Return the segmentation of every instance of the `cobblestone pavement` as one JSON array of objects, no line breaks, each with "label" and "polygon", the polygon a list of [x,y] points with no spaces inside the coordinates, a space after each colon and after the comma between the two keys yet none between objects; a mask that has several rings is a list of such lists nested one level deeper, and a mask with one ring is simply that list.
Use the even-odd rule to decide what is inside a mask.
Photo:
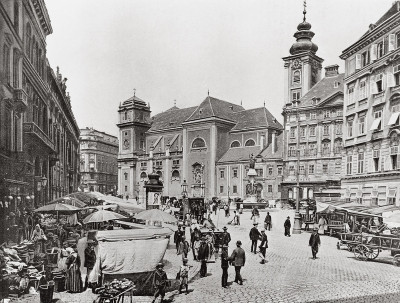
[{"label": "cobblestone pavement", "polygon": [[[166,298],[171,302],[302,302],[357,303],[380,302],[400,302],[400,268],[391,265],[389,252],[382,252],[378,258],[374,261],[365,262],[356,260],[353,254],[343,249],[338,251],[336,247],[337,239],[329,236],[321,236],[322,243],[317,260],[311,260],[311,251],[308,245],[309,233],[304,233],[290,237],[283,236],[283,222],[288,214],[293,219],[294,211],[274,209],[271,212],[273,223],[272,231],[267,231],[269,242],[267,254],[268,263],[262,265],[258,256],[250,253],[250,241],[248,236],[251,225],[250,214],[245,212],[241,217],[241,226],[231,226],[227,225],[232,237],[230,252],[235,248],[234,243],[240,239],[246,252],[247,261],[242,273],[245,284],[241,286],[232,282],[234,278],[234,269],[230,267],[228,280],[229,287],[225,289],[221,287],[221,272],[219,259],[216,263],[208,264],[208,276],[204,278],[195,277],[188,287],[192,291],[187,295],[178,295],[176,291],[167,294]],[[93,296],[89,292],[84,294],[62,295],[63,302],[79,303],[93,302]],[[228,219],[223,217],[221,211],[218,222],[219,228],[224,226]],[[151,297],[135,297],[134,302],[151,302]],[[260,221],[262,222],[266,213],[262,211]]]}]

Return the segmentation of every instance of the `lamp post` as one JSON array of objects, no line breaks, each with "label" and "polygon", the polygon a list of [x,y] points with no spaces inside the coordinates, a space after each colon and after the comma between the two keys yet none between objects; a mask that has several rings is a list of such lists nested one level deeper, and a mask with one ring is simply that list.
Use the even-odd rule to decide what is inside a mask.
[{"label": "lamp post", "polygon": [[187,193],[188,195],[187,190],[188,185],[185,179],[181,185],[182,189],[182,193],[181,194],[183,198],[187,198]]},{"label": "lamp post", "polygon": [[182,198],[183,214],[182,212],[183,220],[184,220],[186,215],[189,211],[189,206],[187,202],[187,194],[188,196],[187,189],[188,185],[185,179],[181,185],[182,189],[182,194],[181,192]]},{"label": "lamp post", "polygon": [[299,210],[300,198],[300,182],[299,177],[300,171],[299,173],[300,163],[300,129],[299,108],[299,102],[294,100],[294,104],[296,104],[296,110],[297,132],[297,156],[296,183],[296,208],[294,220],[294,224],[292,233],[295,234],[300,234],[301,232],[301,223],[300,225],[301,218]]}]

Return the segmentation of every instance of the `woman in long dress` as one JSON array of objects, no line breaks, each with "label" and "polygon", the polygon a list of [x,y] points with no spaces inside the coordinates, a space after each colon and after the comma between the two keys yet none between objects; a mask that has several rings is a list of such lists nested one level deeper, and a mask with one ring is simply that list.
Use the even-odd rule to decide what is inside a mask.
[{"label": "woman in long dress", "polygon": [[325,233],[325,229],[327,224],[326,219],[324,217],[320,217],[318,224],[318,234],[324,235],[323,234]]},{"label": "woman in long dress", "polygon": [[44,232],[41,228],[39,224],[36,224],[35,228],[31,236],[31,242],[32,240],[35,244],[35,255],[37,255],[42,252],[42,244],[43,242],[46,238]]},{"label": "woman in long dress", "polygon": [[79,255],[78,255],[76,247],[74,247],[74,251],[69,255],[66,261],[67,270],[66,287],[68,291],[73,292],[80,292],[83,290],[82,283],[81,274],[80,270],[81,262]]}]

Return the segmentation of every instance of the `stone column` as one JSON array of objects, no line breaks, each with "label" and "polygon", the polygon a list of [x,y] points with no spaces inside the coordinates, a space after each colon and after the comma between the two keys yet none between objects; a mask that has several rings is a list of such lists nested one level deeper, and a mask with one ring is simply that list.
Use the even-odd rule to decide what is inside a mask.
[{"label": "stone column", "polygon": [[182,142],[182,159],[183,163],[182,168],[182,183],[184,179],[185,180],[188,181],[188,159],[187,155],[189,151],[188,152],[187,143],[188,140],[187,135],[188,137],[187,129],[185,128],[183,129]]},{"label": "stone column", "polygon": [[216,149],[217,133],[216,126],[212,124],[210,131],[210,153],[209,182],[209,193],[210,197],[216,196],[215,195],[215,178],[216,172],[215,168],[216,156]]},{"label": "stone column", "polygon": [[166,148],[165,156],[166,154],[165,167],[163,179],[164,189],[164,195],[166,195],[170,196],[169,190],[169,186],[171,181],[171,176],[170,161],[171,163],[170,154],[170,148],[168,145]]}]

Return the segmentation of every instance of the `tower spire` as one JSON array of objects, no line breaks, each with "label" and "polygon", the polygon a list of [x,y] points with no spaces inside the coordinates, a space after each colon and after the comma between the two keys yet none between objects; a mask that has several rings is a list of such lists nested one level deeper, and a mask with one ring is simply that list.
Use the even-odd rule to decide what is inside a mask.
[{"label": "tower spire", "polygon": [[174,99],[174,108],[176,105],[176,99]]},{"label": "tower spire", "polygon": [[304,0],[303,5],[304,9],[303,7],[303,16],[304,14],[303,18],[303,22],[307,21],[306,20],[306,12],[307,14],[306,7],[307,7],[306,0]]},{"label": "tower spire", "polygon": [[132,89],[134,90],[134,98],[136,93],[136,88]]}]

